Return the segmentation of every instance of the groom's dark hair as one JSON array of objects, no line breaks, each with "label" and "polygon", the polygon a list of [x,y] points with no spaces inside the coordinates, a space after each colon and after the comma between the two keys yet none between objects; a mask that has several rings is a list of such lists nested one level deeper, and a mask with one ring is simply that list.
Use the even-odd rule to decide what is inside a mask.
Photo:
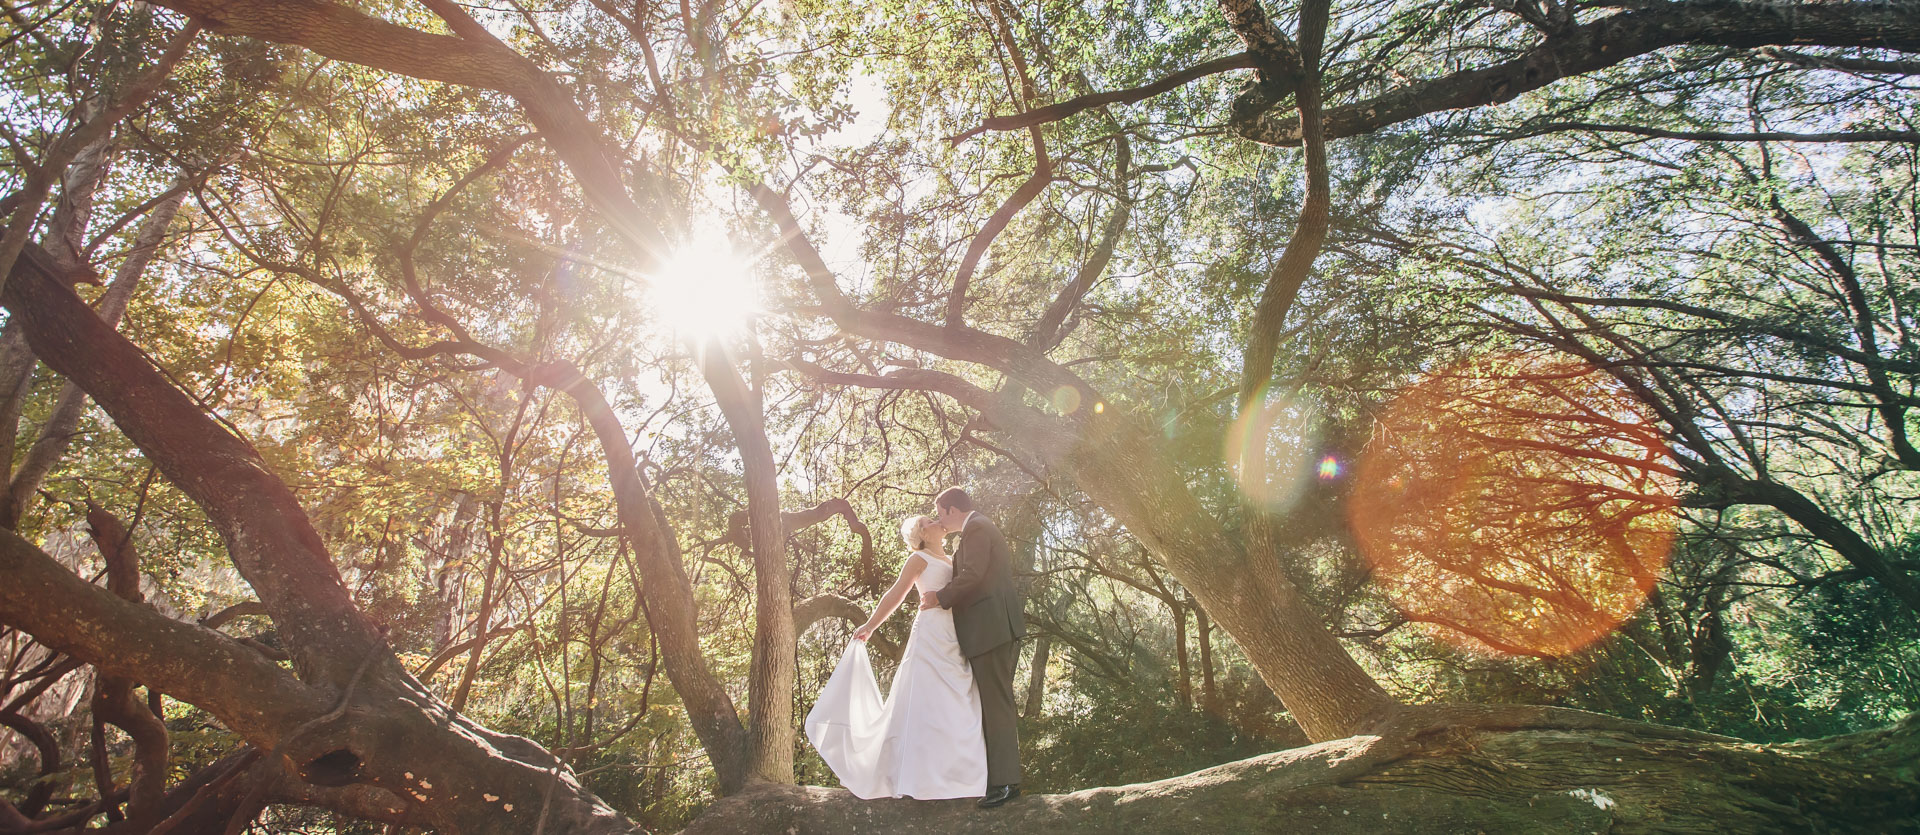
[{"label": "groom's dark hair", "polygon": [[955,509],[962,512],[971,512],[973,508],[970,496],[964,489],[956,486],[947,488],[938,494],[935,498],[936,507],[942,509]]}]

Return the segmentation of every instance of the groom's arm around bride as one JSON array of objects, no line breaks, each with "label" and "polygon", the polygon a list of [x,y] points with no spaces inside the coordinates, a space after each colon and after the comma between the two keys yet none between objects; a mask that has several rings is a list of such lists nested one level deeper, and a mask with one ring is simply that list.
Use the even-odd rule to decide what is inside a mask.
[{"label": "groom's arm around bride", "polygon": [[954,556],[953,577],[947,586],[929,594],[922,608],[937,606],[953,610],[956,636],[962,653],[967,656],[982,700],[982,723],[987,749],[989,790],[982,806],[994,806],[1016,796],[1020,775],[1016,709],[1014,699],[1014,670],[1018,656],[1017,640],[1025,635],[1023,601],[1013,578],[1010,550],[1004,536],[992,522],[972,510],[971,498],[961,488],[950,488],[936,496],[936,511],[944,527],[961,532],[961,540]]}]

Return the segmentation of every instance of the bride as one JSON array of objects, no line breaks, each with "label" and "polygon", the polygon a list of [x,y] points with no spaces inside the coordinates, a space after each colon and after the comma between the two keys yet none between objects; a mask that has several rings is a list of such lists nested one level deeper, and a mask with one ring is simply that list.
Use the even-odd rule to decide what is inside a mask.
[{"label": "bride", "polygon": [[988,786],[980,695],[958,644],[952,611],[936,607],[918,611],[888,697],[883,702],[867,654],[866,639],[901,605],[910,587],[924,594],[941,589],[952,579],[953,565],[944,548],[945,531],[932,517],[916,516],[902,522],[902,535],[911,551],[895,584],[888,590],[867,622],[858,628],[803,726],[809,739],[845,787],[858,798],[909,797],[924,800],[981,797]]}]

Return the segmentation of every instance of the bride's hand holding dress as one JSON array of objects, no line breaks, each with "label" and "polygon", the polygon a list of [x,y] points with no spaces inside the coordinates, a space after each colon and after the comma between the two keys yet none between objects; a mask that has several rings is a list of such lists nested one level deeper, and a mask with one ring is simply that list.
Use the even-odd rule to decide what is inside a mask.
[{"label": "bride's hand holding dress", "polygon": [[918,611],[889,694],[883,701],[869,661],[865,639],[899,607],[912,587],[924,593],[942,587],[952,579],[952,563],[937,555],[937,546],[910,554],[898,580],[883,597],[873,616],[856,632],[805,722],[806,735],[844,786],[859,798],[898,797],[945,799],[982,796],[986,789],[985,743],[980,721],[981,701],[969,667],[959,648],[951,612],[937,608]]}]

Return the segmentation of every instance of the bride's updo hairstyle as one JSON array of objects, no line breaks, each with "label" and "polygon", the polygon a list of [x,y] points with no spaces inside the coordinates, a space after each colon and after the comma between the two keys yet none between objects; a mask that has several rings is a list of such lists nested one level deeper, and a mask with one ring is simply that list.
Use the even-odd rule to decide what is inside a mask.
[{"label": "bride's updo hairstyle", "polygon": [[914,551],[924,550],[928,547],[930,541],[925,528],[934,521],[932,517],[915,515],[907,517],[902,521],[900,528],[902,539],[909,548]]}]

